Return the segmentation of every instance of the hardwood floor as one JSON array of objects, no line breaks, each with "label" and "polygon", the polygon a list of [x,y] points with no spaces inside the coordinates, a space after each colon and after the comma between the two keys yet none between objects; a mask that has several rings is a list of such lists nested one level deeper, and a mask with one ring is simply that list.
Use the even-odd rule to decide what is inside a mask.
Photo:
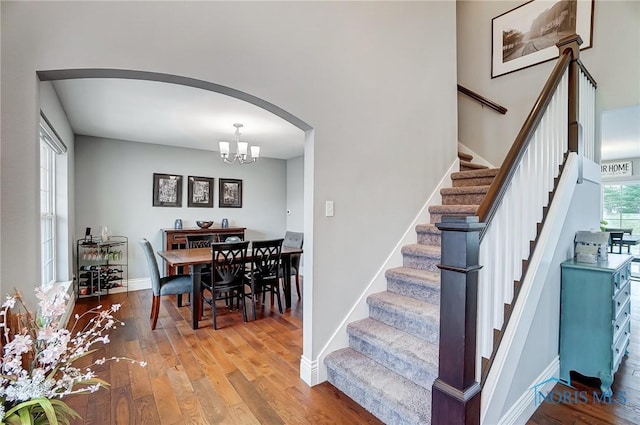
[{"label": "hardwood floor", "polygon": [[[587,401],[583,403],[559,403],[555,404],[545,401],[540,405],[528,423],[530,425],[582,424],[615,425],[640,424],[640,280],[631,280],[631,331],[629,351],[629,355],[624,358],[615,376],[612,388],[614,394],[613,403],[603,403],[593,399],[593,391],[599,387],[599,383],[586,380],[582,383],[572,380],[572,385],[579,391],[585,391],[588,397]],[[553,390],[560,392],[574,390],[558,383]],[[590,384],[596,386],[589,386],[585,384]]]},{"label": "hardwood floor", "polygon": [[[102,389],[93,394],[70,397],[66,400],[83,417],[71,424],[159,424],[163,425],[186,424],[274,425],[281,424],[383,424],[377,419],[327,382],[310,388],[299,377],[299,363],[302,352],[302,303],[295,298],[292,309],[281,315],[267,303],[265,309],[258,309],[258,320],[244,323],[239,312],[221,309],[216,332],[212,327],[209,308],[204,308],[207,319],[196,332],[190,328],[190,307],[177,308],[174,297],[163,297],[157,330],[151,331],[148,318],[151,304],[151,291],[147,290],[111,295],[101,300],[102,305],[121,302],[122,308],[117,314],[127,325],[110,333],[111,342],[94,354],[94,358],[117,355],[147,361],[146,368],[124,362],[106,364],[98,369],[100,376],[112,385],[109,390]],[[591,394],[594,389],[576,381],[572,382],[579,391],[585,390],[589,396],[587,403],[573,404],[543,402],[529,421],[529,425],[591,424],[603,425],[640,424],[640,281],[632,281],[632,322],[629,354],[623,361],[615,377],[613,388],[614,394],[624,394],[625,403],[595,403]],[[98,304],[97,299],[84,299],[77,302],[74,312],[79,314]],[[553,390],[563,391],[568,389],[559,384]]]},{"label": "hardwood floor", "polygon": [[[102,389],[93,394],[69,397],[66,401],[83,417],[72,424],[229,424],[238,425],[261,424],[382,424],[376,418],[328,383],[309,388],[299,377],[299,364],[302,351],[302,303],[294,297],[292,309],[281,316],[267,301],[265,310],[258,309],[258,320],[244,323],[240,313],[220,309],[217,332],[212,327],[209,308],[205,308],[206,321],[201,321],[201,328],[195,331],[190,328],[190,307],[176,308],[175,297],[163,297],[158,325],[155,331],[151,331],[148,317],[151,304],[151,290],[108,295],[102,298],[102,306],[120,302],[123,306],[116,316],[127,325],[110,333],[111,342],[94,354],[95,358],[118,355],[148,361],[145,368],[125,362],[110,362],[99,368],[99,376],[111,384],[110,390]],[[97,299],[84,299],[77,302],[74,312],[79,314],[98,304]]]}]

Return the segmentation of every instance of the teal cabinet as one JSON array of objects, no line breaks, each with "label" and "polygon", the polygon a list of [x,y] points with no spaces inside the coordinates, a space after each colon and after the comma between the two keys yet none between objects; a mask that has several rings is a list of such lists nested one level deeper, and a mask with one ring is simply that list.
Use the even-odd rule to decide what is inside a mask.
[{"label": "teal cabinet", "polygon": [[561,265],[560,349],[560,379],[570,383],[570,371],[575,371],[585,376],[600,378],[602,393],[610,394],[613,377],[626,353],[630,338],[630,270],[632,255],[608,254],[608,261],[594,264],[579,263],[574,260],[565,261]]}]

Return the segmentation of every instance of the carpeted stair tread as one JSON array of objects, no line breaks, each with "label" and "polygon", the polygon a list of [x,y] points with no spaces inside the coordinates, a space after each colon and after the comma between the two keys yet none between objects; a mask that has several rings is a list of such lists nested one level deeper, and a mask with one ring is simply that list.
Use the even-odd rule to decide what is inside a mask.
[{"label": "carpeted stair tread", "polygon": [[348,324],[347,331],[350,337],[350,347],[367,356],[386,367],[426,389],[430,389],[438,373],[438,363],[439,347],[384,323],[374,319],[367,318]]},{"label": "carpeted stair tread", "polygon": [[487,169],[472,170],[455,172],[451,174],[451,180],[465,179],[485,177],[494,177],[498,174],[499,168],[485,168]]},{"label": "carpeted stair tread", "polygon": [[490,167],[488,167],[484,165],[470,162],[468,161],[460,160],[460,161],[459,165],[461,170],[471,170],[486,169]]},{"label": "carpeted stair tread", "polygon": [[367,302],[369,306],[369,316],[420,338],[424,339],[428,342],[437,344],[439,339],[439,306],[422,300],[398,294],[388,291],[372,294],[367,297]]},{"label": "carpeted stair tread", "polygon": [[330,353],[325,359],[329,382],[388,425],[429,425],[431,418],[431,391],[425,389],[365,356],[350,348],[345,348]]},{"label": "carpeted stair tread", "polygon": [[440,273],[435,271],[423,270],[407,267],[399,267],[390,269],[384,273],[387,280],[387,290],[391,292],[410,297],[415,298],[434,304],[439,305],[440,301]]},{"label": "carpeted stair tread", "polygon": [[442,205],[477,205],[481,204],[490,186],[488,184],[483,186],[461,186],[441,189]]},{"label": "carpeted stair tread", "polygon": [[434,205],[429,207],[429,212],[433,214],[473,214],[477,211],[478,205]]},{"label": "carpeted stair tread", "polygon": [[486,194],[490,186],[488,185],[482,185],[480,186],[466,186],[456,187],[444,188],[440,190],[441,195],[456,195],[479,194]]},{"label": "carpeted stair tread", "polygon": [[441,242],[441,233],[439,229],[433,224],[429,223],[424,223],[416,225],[415,230],[417,234],[417,240],[418,244],[431,245],[436,246],[440,246]]},{"label": "carpeted stair tread", "polygon": [[473,158],[474,157],[470,154],[458,151],[458,155],[457,155],[459,159],[464,161],[471,162]]},{"label": "carpeted stair tread", "polygon": [[437,271],[437,265],[440,261],[440,246],[419,244],[411,244],[401,247],[401,253],[403,256],[403,266],[423,270]]},{"label": "carpeted stair tread", "polygon": [[404,245],[401,249],[401,253],[403,254],[424,256],[440,258],[440,247],[436,246],[427,245],[419,244],[410,244]]}]

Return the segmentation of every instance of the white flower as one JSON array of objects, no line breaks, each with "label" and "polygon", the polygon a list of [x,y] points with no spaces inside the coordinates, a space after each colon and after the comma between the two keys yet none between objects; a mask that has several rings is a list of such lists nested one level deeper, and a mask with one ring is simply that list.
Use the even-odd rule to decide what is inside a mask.
[{"label": "white flower", "polygon": [[7,295],[6,300],[1,307],[10,309],[14,308],[16,300],[16,297],[14,296]]}]

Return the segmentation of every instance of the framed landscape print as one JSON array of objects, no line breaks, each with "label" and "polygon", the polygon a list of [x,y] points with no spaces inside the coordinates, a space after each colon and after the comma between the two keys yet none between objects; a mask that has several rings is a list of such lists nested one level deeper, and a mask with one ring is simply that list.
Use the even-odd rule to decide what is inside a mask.
[{"label": "framed landscape print", "polygon": [[188,207],[196,207],[213,208],[213,192],[214,178],[190,176],[188,178]]},{"label": "framed landscape print", "polygon": [[219,208],[242,208],[242,180],[236,179],[220,179],[219,180]]},{"label": "framed landscape print", "polygon": [[182,176],[176,175],[153,173],[153,206],[166,207],[182,207]]},{"label": "framed landscape print", "polygon": [[592,47],[592,40],[593,0],[533,0],[518,7],[504,13],[492,19],[492,55],[491,78],[496,77],[557,58],[559,54],[556,43],[563,38],[577,33],[584,40],[580,50]]}]

